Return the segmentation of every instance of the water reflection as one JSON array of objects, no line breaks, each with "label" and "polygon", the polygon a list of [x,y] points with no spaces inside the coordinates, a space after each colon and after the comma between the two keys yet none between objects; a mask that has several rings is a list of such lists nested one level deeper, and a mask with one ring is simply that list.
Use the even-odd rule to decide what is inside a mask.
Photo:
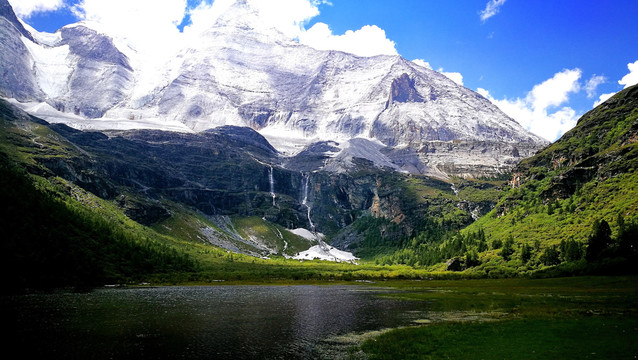
[{"label": "water reflection", "polygon": [[13,330],[8,343],[23,355],[69,358],[104,359],[118,358],[159,359],[187,358],[194,359],[299,359],[316,357],[316,347],[321,340],[332,336],[399,326],[407,324],[425,310],[426,303],[414,301],[402,301],[376,296],[384,290],[361,291],[361,286],[216,286],[212,287],[177,287],[122,289],[103,289],[85,294],[56,294],[19,296],[2,298],[2,307],[7,313],[5,324]]}]

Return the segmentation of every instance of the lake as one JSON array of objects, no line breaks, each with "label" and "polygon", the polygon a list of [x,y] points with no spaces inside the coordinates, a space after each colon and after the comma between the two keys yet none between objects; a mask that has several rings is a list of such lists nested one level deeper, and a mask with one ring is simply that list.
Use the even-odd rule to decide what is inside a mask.
[{"label": "lake", "polygon": [[132,288],[104,288],[85,293],[34,294],[2,297],[3,322],[11,335],[5,336],[5,353],[11,354],[13,348],[20,357],[41,356],[46,358],[89,359],[114,359],[125,358],[148,359],[299,359],[330,358],[336,356],[334,351],[344,351],[332,339],[340,336],[408,325],[428,312],[428,302],[402,300],[379,296],[396,290],[357,285],[312,286],[297,285],[293,286],[223,286]]}]

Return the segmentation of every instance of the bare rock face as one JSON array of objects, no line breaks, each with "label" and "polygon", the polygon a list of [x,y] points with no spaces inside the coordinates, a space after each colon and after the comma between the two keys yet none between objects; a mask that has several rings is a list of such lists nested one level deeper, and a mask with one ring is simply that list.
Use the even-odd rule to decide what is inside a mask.
[{"label": "bare rock face", "polygon": [[74,70],[68,78],[68,91],[60,98],[56,98],[56,103],[61,103],[66,109],[84,117],[92,119],[103,117],[107,111],[127,97],[128,91],[131,86],[133,70],[130,65],[127,57],[117,49],[110,38],[84,26],[76,26],[60,29],[61,39],[57,46],[69,46],[69,57],[76,59],[73,64]]},{"label": "bare rock face", "polygon": [[[0,95],[10,98],[14,98],[21,101],[38,100],[42,100],[44,97],[32,72],[30,56],[29,52],[25,44],[21,40],[21,33],[14,23],[5,17],[0,16]],[[0,3],[4,12],[4,5]]]},{"label": "bare rock face", "polygon": [[33,37],[30,32],[25,29],[16,16],[11,6],[7,0],[0,0],[0,18],[4,18],[12,24],[15,28],[18,31],[25,37],[31,41],[35,42],[36,41]]},{"label": "bare rock face", "polygon": [[408,102],[424,102],[424,100],[420,94],[417,91],[415,87],[415,79],[411,79],[408,74],[404,73],[398,78],[393,81],[391,86],[390,97],[389,101],[387,106],[389,106],[394,102],[399,102],[403,103]]}]

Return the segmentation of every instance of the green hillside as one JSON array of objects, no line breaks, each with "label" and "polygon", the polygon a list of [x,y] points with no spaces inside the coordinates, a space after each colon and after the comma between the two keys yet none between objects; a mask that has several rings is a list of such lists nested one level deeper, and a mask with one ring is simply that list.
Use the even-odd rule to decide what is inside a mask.
[{"label": "green hillside", "polygon": [[[490,249],[479,256],[485,270],[500,266],[523,271],[559,265],[559,269],[568,269],[565,263],[583,261],[580,257],[586,257],[589,263],[616,262],[619,267],[626,259],[635,259],[638,241],[638,87],[634,86],[619,93],[603,104],[583,116],[575,127],[560,139],[533,157],[525,160],[514,171],[510,185],[493,211],[464,230],[464,236],[479,231],[484,233]],[[597,238],[608,238],[601,248],[595,249]],[[502,248],[507,242],[508,248]]]}]

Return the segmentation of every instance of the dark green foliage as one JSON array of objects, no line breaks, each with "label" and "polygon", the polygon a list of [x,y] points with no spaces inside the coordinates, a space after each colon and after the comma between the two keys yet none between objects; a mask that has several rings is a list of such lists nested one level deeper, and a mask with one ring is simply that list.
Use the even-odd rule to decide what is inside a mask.
[{"label": "dark green foliage", "polygon": [[5,207],[0,222],[3,235],[0,247],[3,274],[11,274],[5,281],[5,286],[14,289],[72,286],[83,287],[130,280],[143,279],[145,275],[154,273],[190,271],[195,270],[195,264],[188,256],[164,245],[136,238],[125,230],[80,205],[61,201],[57,193],[51,190],[39,191],[30,177],[21,170],[11,165],[4,155],[0,153],[0,202]]},{"label": "dark green foliage", "polygon": [[618,243],[618,256],[629,258],[632,257],[636,257],[638,254],[638,222],[631,222],[627,223],[620,213],[617,218],[618,232],[617,245]]},{"label": "dark green foliage", "polygon": [[520,259],[522,263],[527,263],[530,259],[532,256],[532,248],[529,244],[525,243],[521,246],[520,255]]},{"label": "dark green foliage", "polygon": [[465,264],[466,268],[474,267],[480,265],[480,260],[479,262],[478,254],[476,250],[472,249],[473,250],[468,251],[465,256]]},{"label": "dark green foliage", "polygon": [[465,259],[464,263],[466,268],[473,267],[480,265],[478,253],[486,251],[488,247],[484,231],[470,232],[465,235],[459,232],[444,232],[440,229],[437,231],[432,228],[428,231],[421,232],[418,236],[413,238],[403,249],[395,251],[391,254],[383,256],[377,258],[377,262],[381,264],[407,264],[413,266],[421,267],[433,265],[456,257]]},{"label": "dark green foliage", "polygon": [[559,245],[560,253],[560,257],[562,261],[566,261],[568,262],[580,260],[584,256],[583,246],[581,243],[577,242],[572,239],[566,241],[562,239]]},{"label": "dark green foliage", "polygon": [[609,254],[610,249],[612,245],[611,230],[608,223],[604,220],[600,221],[596,220],[592,226],[593,231],[588,241],[585,257],[589,262],[597,261]]},{"label": "dark green foliage", "polygon": [[560,264],[560,253],[558,247],[559,246],[554,245],[546,248],[540,257],[541,262],[545,265],[551,266],[552,265],[556,265]]},{"label": "dark green foliage", "polygon": [[502,248],[501,251],[501,255],[505,261],[511,260],[510,259],[512,254],[514,254],[514,240],[512,236],[510,235],[504,243]]}]

